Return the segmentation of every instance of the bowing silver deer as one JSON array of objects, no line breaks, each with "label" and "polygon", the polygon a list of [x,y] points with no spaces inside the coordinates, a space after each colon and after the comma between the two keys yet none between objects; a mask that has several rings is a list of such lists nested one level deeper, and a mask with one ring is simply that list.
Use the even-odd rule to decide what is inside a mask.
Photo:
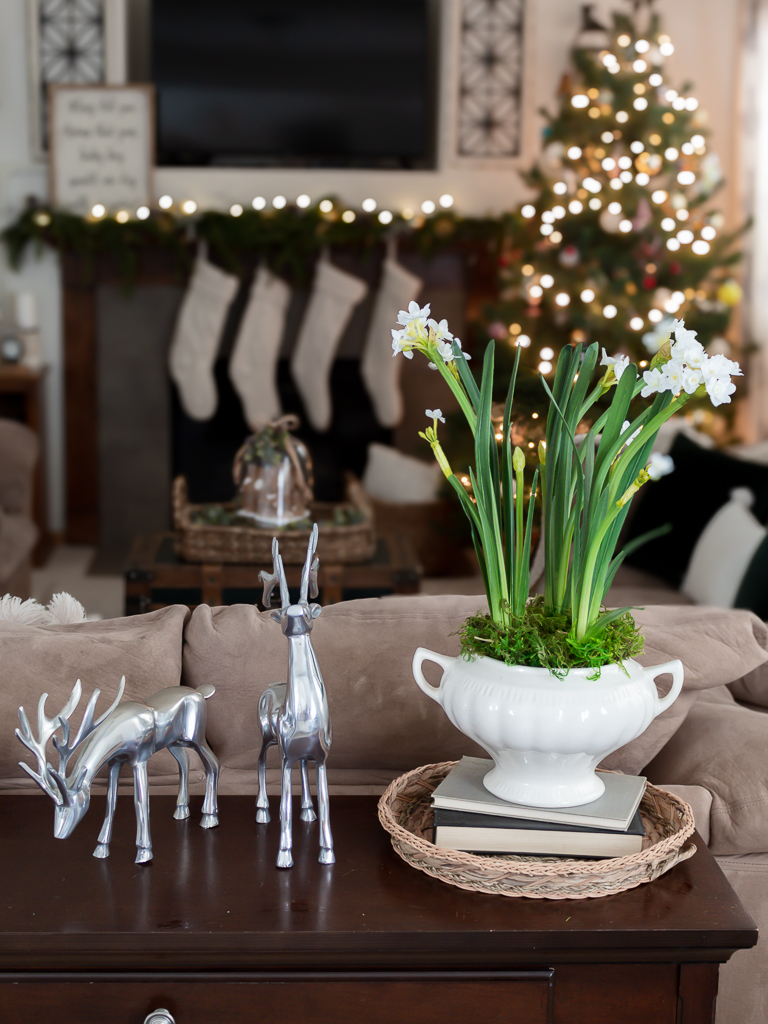
[{"label": "bowing silver deer", "polygon": [[270,614],[281,626],[289,644],[288,682],[271,684],[263,693],[258,704],[262,741],[258,767],[259,787],[256,821],[263,824],[270,821],[266,788],[266,755],[269,747],[277,743],[281,755],[282,783],[280,811],[281,829],[277,867],[292,868],[292,818],[291,775],[293,766],[298,762],[301,774],[302,802],[301,819],[308,822],[316,819],[308,782],[308,761],[314,761],[316,766],[320,840],[319,863],[330,864],[335,862],[329,818],[329,805],[325,762],[332,743],[330,716],[324,684],[310,637],[314,619],[322,612],[319,604],[308,604],[308,597],[316,597],[319,560],[315,556],[319,528],[314,525],[301,578],[300,601],[292,605],[277,539],[272,539],[273,573],[261,572],[264,608],[270,608],[274,586],[279,585],[281,608]]},{"label": "bowing silver deer", "polygon": [[[108,858],[121,767],[127,762],[134,772],[134,798],[137,821],[137,863],[147,863],[153,858],[149,827],[148,759],[158,750],[168,749],[180,766],[180,784],[174,819],[189,818],[188,795],[188,747],[194,748],[200,756],[206,772],[206,789],[201,824],[205,829],[218,825],[217,790],[219,762],[205,741],[206,699],[214,693],[214,687],[206,683],[195,690],[181,686],[168,687],[142,701],[120,702],[126,684],[123,676],[115,699],[108,709],[94,722],[95,705],[101,692],[97,688],[91,696],[74,739],[70,739],[70,719],[80,700],[82,688],[78,679],[62,711],[50,718],[45,715],[46,692],[41,696],[37,710],[38,736],[33,736],[24,707],[19,707],[20,729],[16,729],[16,735],[38,760],[38,773],[21,761],[21,766],[55,802],[55,838],[67,838],[88,810],[93,779],[105,763],[109,768],[107,811],[94,854],[98,858]],[[58,771],[46,760],[46,744],[51,737],[59,758]],[[67,768],[70,757],[76,752],[71,767]]]}]

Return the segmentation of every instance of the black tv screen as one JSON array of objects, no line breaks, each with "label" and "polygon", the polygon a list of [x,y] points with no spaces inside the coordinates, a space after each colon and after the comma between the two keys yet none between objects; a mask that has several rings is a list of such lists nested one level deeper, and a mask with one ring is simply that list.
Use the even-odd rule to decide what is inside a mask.
[{"label": "black tv screen", "polygon": [[157,90],[157,162],[168,165],[424,167],[431,164],[429,0],[153,0],[151,31],[152,78]]}]

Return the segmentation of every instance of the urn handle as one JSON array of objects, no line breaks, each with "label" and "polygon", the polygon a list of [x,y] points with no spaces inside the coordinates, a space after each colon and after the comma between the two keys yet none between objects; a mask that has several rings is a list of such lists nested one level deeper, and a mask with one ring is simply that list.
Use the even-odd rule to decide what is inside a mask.
[{"label": "urn handle", "polygon": [[[442,699],[443,681],[445,672],[454,662],[455,658],[444,656],[424,648],[417,648],[412,661],[412,670],[415,681],[422,691],[442,706]],[[427,682],[422,671],[422,665],[424,661],[431,661],[439,665],[444,671],[438,686],[433,686]]]},{"label": "urn handle", "polygon": [[661,699],[656,692],[654,718],[665,711],[672,705],[679,695],[682,689],[684,676],[684,669],[680,660],[673,661],[652,667],[648,671],[651,678],[654,682],[657,677],[666,673],[672,674],[673,682],[668,693]]}]

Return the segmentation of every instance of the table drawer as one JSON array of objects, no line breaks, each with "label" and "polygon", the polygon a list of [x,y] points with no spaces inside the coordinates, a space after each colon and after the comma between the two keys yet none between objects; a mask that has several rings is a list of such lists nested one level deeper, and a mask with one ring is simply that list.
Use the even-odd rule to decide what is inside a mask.
[{"label": "table drawer", "polygon": [[512,972],[488,977],[457,974],[421,975],[416,980],[400,975],[332,976],[328,978],[292,978],[288,980],[225,980],[197,975],[197,980],[29,981],[0,983],[0,1020],[7,1022],[66,1020],[67,1024],[142,1024],[156,1009],[165,1008],[177,1024],[305,1024],[449,1024],[453,1021],[468,1022],[482,1016],[483,1024],[550,1024],[552,1020],[552,971]]}]

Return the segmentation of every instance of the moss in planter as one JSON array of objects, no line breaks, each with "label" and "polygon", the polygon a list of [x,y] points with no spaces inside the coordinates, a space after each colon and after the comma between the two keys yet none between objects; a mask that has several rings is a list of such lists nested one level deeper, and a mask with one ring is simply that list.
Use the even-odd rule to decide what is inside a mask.
[{"label": "moss in planter", "polygon": [[544,609],[543,597],[539,596],[528,603],[522,617],[514,619],[512,625],[506,629],[494,622],[488,614],[481,613],[468,617],[457,632],[461,639],[461,655],[468,659],[478,656],[490,657],[511,665],[523,665],[548,668],[557,678],[563,678],[570,668],[594,668],[598,670],[604,665],[621,662],[642,653],[644,642],[638,627],[629,612],[610,622],[600,634],[578,643],[571,634],[572,621],[569,615]]}]

